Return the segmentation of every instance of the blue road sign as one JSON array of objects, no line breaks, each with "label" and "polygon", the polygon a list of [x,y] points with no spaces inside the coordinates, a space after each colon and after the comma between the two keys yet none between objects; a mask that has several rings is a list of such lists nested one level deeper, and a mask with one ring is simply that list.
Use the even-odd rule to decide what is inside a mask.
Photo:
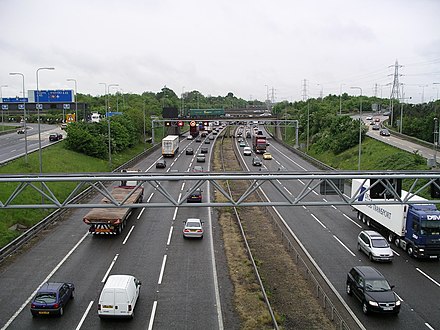
[{"label": "blue road sign", "polygon": [[2,98],[2,102],[5,103],[19,103],[28,102],[28,98],[20,98],[17,97],[13,98]]},{"label": "blue road sign", "polygon": [[73,97],[73,90],[39,90],[37,96],[37,91],[35,90],[31,92],[33,92],[33,98],[34,102],[51,103],[72,102],[73,102],[74,98]]}]

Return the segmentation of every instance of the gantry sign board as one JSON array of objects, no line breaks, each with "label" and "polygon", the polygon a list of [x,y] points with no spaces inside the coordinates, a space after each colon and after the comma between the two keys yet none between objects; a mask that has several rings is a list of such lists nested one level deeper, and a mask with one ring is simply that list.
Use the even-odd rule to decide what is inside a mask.
[{"label": "gantry sign board", "polygon": [[36,90],[28,90],[29,102],[32,103],[55,103],[74,102],[74,90],[38,90],[38,94]]}]

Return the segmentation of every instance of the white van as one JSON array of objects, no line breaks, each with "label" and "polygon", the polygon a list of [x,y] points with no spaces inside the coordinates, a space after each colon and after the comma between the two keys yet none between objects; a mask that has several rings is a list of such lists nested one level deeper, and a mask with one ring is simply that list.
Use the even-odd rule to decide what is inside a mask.
[{"label": "white van", "polygon": [[110,275],[108,278],[101,292],[98,304],[98,314],[100,318],[107,317],[123,317],[134,318],[134,310],[140,291],[141,282],[131,275]]},{"label": "white van", "polygon": [[244,147],[243,152],[244,155],[246,156],[250,156],[252,152],[250,147]]}]

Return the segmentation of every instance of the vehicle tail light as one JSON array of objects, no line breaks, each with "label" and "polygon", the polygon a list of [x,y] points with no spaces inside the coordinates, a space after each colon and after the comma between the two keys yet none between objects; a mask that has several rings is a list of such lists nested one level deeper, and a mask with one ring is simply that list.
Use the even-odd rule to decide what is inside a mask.
[{"label": "vehicle tail light", "polygon": [[53,305],[53,309],[54,307],[55,309],[59,307],[59,305],[60,304],[56,303]]},{"label": "vehicle tail light", "polygon": [[101,305],[99,303],[98,305],[98,311],[102,310],[101,309]]},{"label": "vehicle tail light", "polygon": [[188,229],[184,229],[184,232],[189,232],[189,230]]},{"label": "vehicle tail light", "polygon": [[128,311],[131,312],[132,310],[132,305],[129,304],[128,307]]},{"label": "vehicle tail light", "polygon": [[200,229],[198,229],[197,232],[202,232],[202,230]]},{"label": "vehicle tail light", "polygon": [[31,308],[35,308],[37,306],[35,304],[31,304]]}]

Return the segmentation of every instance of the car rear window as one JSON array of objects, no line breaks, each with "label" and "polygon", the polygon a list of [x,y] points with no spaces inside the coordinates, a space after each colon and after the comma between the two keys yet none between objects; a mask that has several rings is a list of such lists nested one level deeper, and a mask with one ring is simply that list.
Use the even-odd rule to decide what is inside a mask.
[{"label": "car rear window", "polygon": [[34,300],[36,302],[49,304],[57,302],[56,301],[56,294],[54,293],[38,293]]},{"label": "car rear window", "polygon": [[186,226],[189,227],[198,227],[201,225],[197,222],[187,222]]}]

